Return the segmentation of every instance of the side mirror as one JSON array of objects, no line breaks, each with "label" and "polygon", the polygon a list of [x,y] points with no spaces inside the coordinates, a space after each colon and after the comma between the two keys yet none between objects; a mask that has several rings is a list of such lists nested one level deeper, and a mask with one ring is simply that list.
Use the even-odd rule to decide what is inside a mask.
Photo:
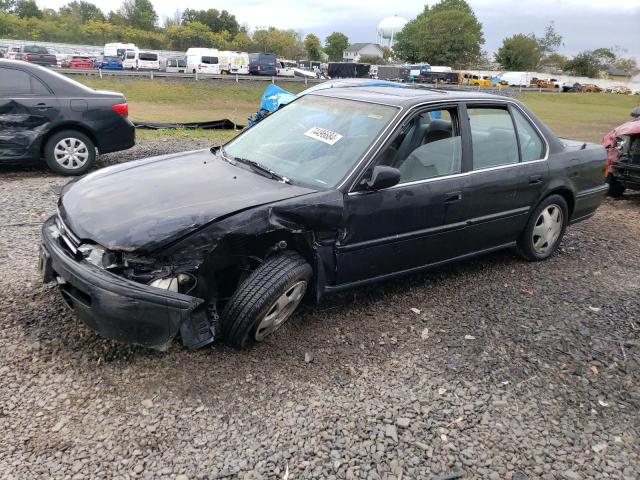
[{"label": "side mirror", "polygon": [[370,181],[363,182],[368,190],[379,190],[391,187],[399,183],[401,176],[400,172],[397,168],[379,165],[374,167]]}]

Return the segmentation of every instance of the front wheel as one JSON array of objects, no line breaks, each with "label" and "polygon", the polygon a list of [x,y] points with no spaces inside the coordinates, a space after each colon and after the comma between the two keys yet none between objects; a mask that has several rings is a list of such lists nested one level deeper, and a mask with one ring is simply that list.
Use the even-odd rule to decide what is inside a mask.
[{"label": "front wheel", "polygon": [[283,325],[290,317],[302,301],[312,277],[312,268],[297,252],[287,251],[273,256],[264,261],[237,289],[225,307],[220,319],[222,334],[227,344],[238,349],[244,349],[263,340]]},{"label": "front wheel", "polygon": [[538,261],[547,259],[555,252],[561,241],[566,229],[568,222],[568,208],[566,200],[561,195],[550,195],[541,202],[531,216],[526,226],[517,243],[517,252],[525,259],[531,261]]},{"label": "front wheel", "polygon": [[80,132],[73,130],[66,130],[54,134],[48,140],[45,146],[44,152],[45,160],[49,167],[55,172],[63,175],[72,176],[81,175],[85,173],[95,164],[96,158],[96,149],[94,144],[88,136]]}]

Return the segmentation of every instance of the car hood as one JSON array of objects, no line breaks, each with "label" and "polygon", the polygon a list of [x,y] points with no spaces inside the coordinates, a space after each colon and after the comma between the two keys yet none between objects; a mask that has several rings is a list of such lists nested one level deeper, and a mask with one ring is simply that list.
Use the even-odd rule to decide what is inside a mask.
[{"label": "car hood", "polygon": [[103,169],[69,183],[62,190],[59,205],[60,214],[67,227],[80,239],[92,241],[112,250],[130,251],[156,249],[182,237],[206,224],[250,208],[315,192],[311,189],[283,183],[261,175],[243,166],[231,164],[209,150],[202,150],[150,158]]}]

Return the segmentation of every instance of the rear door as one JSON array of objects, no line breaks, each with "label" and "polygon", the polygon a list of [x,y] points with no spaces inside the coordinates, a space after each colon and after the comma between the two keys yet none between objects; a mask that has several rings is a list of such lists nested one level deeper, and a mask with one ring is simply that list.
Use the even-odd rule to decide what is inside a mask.
[{"label": "rear door", "polygon": [[525,119],[517,117],[522,129],[520,136],[516,128],[516,120],[512,117],[511,108],[507,103],[468,103],[466,117],[471,139],[472,165],[469,212],[466,249],[467,253],[491,249],[509,244],[515,241],[524,228],[531,209],[547,175],[547,164],[545,160],[526,162],[521,162],[521,146],[519,136],[523,142],[528,138],[532,141],[523,146],[529,158],[540,156],[533,153],[541,151],[531,142],[540,142],[540,137],[527,137],[531,132],[525,132]]},{"label": "rear door", "polygon": [[59,105],[58,101],[46,85],[41,80],[25,70],[0,66],[0,158],[5,159],[19,158],[27,156],[38,157],[40,153],[40,142],[43,136],[48,130],[50,125],[59,115]]}]

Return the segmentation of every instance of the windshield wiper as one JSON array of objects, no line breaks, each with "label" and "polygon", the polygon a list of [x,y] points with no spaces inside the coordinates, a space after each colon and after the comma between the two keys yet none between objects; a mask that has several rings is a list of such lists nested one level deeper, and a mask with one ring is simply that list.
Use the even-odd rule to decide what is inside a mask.
[{"label": "windshield wiper", "polygon": [[243,158],[237,157],[233,157],[233,160],[238,161],[245,164],[250,166],[253,170],[257,172],[265,175],[278,181],[289,184],[292,182],[289,178],[280,175],[275,172],[269,168],[255,161]]}]

